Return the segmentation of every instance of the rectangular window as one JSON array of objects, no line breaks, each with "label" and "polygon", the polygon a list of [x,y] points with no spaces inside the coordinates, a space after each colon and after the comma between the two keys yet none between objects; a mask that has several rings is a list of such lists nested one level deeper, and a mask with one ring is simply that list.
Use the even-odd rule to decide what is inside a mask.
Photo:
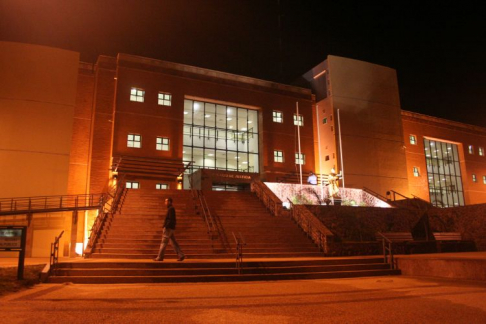
[{"label": "rectangular window", "polygon": [[296,162],[294,163],[304,165],[305,163],[305,155],[303,154],[295,153],[295,160]]},{"label": "rectangular window", "polygon": [[300,115],[294,114],[294,125],[301,126],[303,126],[304,120],[302,115]]},{"label": "rectangular window", "polygon": [[157,137],[156,140],[156,150],[167,151],[169,151],[169,145],[170,141],[169,138]]},{"label": "rectangular window", "polygon": [[480,156],[484,156],[484,148],[483,147],[479,147],[478,150],[479,157]]},{"label": "rectangular window", "polygon": [[477,182],[477,178],[475,174],[472,174],[472,178],[473,182]]},{"label": "rectangular window", "polygon": [[410,144],[415,145],[417,144],[417,140],[415,135],[411,135],[409,136],[410,142]]},{"label": "rectangular window", "polygon": [[327,124],[327,118],[324,118],[323,120],[323,124]]},{"label": "rectangular window", "polygon": [[275,150],[274,153],[274,161],[277,162],[282,163],[284,162],[283,155],[283,151],[281,151]]},{"label": "rectangular window", "polygon": [[483,176],[483,184],[486,184],[486,176]]},{"label": "rectangular window", "polygon": [[273,111],[273,122],[279,123],[283,123],[283,113],[280,111]]},{"label": "rectangular window", "polygon": [[468,153],[470,154],[474,154],[474,146],[473,145],[469,145],[468,148]]},{"label": "rectangular window", "polygon": [[133,134],[128,134],[127,145],[127,147],[136,148],[141,148],[141,135]]},{"label": "rectangular window", "polygon": [[159,92],[158,95],[158,105],[171,106],[171,94]]},{"label": "rectangular window", "polygon": [[414,177],[419,177],[420,175],[419,168],[417,167],[413,167],[413,173]]},{"label": "rectangular window", "polygon": [[144,97],[145,91],[140,89],[135,88],[131,88],[130,97],[130,101],[140,102],[144,102]]},{"label": "rectangular window", "polygon": [[140,185],[139,187],[139,182],[137,182],[127,181],[126,184],[126,188],[129,189],[139,189]]},{"label": "rectangular window", "polygon": [[169,189],[169,185],[167,184],[157,183],[156,186],[156,190],[165,190]]},{"label": "rectangular window", "polygon": [[325,161],[329,161],[330,160],[330,156],[328,155],[325,156]]}]

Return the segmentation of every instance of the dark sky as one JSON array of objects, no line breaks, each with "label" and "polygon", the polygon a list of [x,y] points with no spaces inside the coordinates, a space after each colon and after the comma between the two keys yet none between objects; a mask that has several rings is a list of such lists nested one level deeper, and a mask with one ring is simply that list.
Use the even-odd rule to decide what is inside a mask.
[{"label": "dark sky", "polygon": [[[0,0],[0,40],[12,41],[52,46],[80,52],[82,61],[94,62],[99,54],[114,56],[120,52],[186,64],[268,80],[290,83],[331,54],[362,60],[397,69],[402,108],[408,110],[486,127],[486,20],[481,9],[463,2],[446,5],[444,1],[427,1],[415,2],[390,1],[387,5],[361,1],[304,1],[277,0],[18,0]],[[279,12],[282,25],[279,29]]]}]

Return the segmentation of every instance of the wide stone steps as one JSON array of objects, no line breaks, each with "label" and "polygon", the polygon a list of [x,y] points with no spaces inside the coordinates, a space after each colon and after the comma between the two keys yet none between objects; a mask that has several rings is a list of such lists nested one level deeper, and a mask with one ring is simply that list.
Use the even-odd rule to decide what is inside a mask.
[{"label": "wide stone steps", "polygon": [[[244,258],[291,258],[314,257],[319,257],[323,254],[319,252],[273,252],[251,253],[244,252]],[[152,259],[156,256],[156,252],[152,253],[108,253],[105,252],[101,253],[93,253],[91,257],[96,258],[123,259]],[[200,250],[192,254],[188,253],[183,249],[184,252],[188,260],[197,259],[214,259],[235,258],[235,253],[219,251],[216,247],[214,253],[202,253]],[[177,259],[177,256],[170,247],[166,250],[165,259]]]},{"label": "wide stone steps", "polygon": [[382,264],[382,259],[344,259],[322,260],[262,261],[246,261],[242,263],[241,274],[239,274],[234,262],[223,261],[215,262],[166,262],[80,262],[60,263],[55,272],[56,276],[49,278],[49,282],[54,283],[72,282],[77,283],[148,283],[179,282],[204,282],[237,281],[274,280],[339,278],[370,276],[399,275],[401,271],[388,269],[388,265]]}]

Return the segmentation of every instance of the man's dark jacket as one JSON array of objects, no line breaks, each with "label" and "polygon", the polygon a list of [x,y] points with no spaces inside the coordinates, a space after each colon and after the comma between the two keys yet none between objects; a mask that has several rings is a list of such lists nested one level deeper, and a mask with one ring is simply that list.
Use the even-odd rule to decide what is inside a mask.
[{"label": "man's dark jacket", "polygon": [[167,210],[167,214],[165,219],[164,226],[162,227],[175,230],[176,224],[176,215],[174,207],[171,205],[169,205]]}]

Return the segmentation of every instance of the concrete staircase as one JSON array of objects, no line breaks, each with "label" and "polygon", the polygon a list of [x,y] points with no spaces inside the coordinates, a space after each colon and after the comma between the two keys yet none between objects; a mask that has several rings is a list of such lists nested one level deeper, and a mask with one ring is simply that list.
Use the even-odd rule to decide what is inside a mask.
[{"label": "concrete staircase", "polygon": [[[336,278],[392,275],[399,274],[399,270],[390,270],[388,265],[383,263],[383,258],[375,257],[347,258],[326,258],[290,218],[273,217],[253,193],[243,192],[205,192],[209,208],[219,225],[221,239],[211,240],[207,232],[207,228],[202,216],[195,212],[191,191],[162,190],[158,191],[129,190],[121,211],[108,220],[92,254],[90,259],[59,263],[53,274],[48,281],[52,283],[72,282],[77,283],[136,283],[237,281]],[[173,197],[177,215],[176,237],[187,258],[184,262],[174,261],[177,257],[172,248],[168,246],[164,262],[155,262],[148,259],[155,257],[159,247],[166,210],[163,202],[166,197]],[[244,237],[246,244],[243,249],[243,261],[240,275],[236,267],[234,232]]]},{"label": "concrete staircase", "polygon": [[[155,257],[161,242],[162,228],[166,213],[165,198],[173,197],[177,217],[176,238],[188,259],[202,258],[204,259],[222,257],[230,257],[223,250],[218,240],[210,240],[206,225],[201,215],[196,214],[193,199],[190,191],[174,190],[129,190],[121,210],[110,219],[104,227],[101,235],[90,258],[117,259],[151,259]],[[166,251],[165,258],[170,259],[178,258],[173,249],[169,246]]]}]

